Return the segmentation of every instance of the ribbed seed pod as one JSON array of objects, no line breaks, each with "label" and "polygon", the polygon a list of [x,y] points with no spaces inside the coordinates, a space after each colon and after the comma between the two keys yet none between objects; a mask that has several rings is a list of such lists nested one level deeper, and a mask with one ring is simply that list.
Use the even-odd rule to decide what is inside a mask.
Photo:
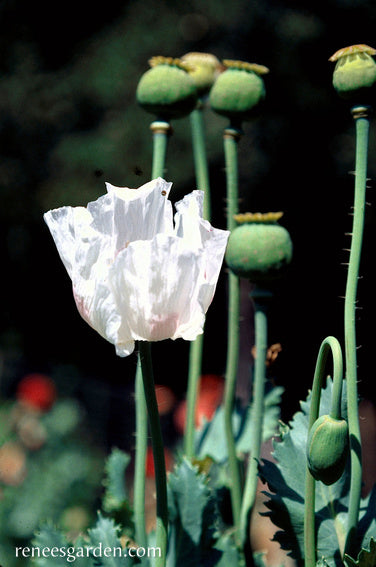
[{"label": "ribbed seed pod", "polygon": [[321,415],[314,423],[308,435],[307,452],[308,466],[311,473],[314,478],[321,481],[326,485],[330,485],[337,481],[342,475],[345,467],[349,449],[349,440],[348,425],[345,419],[335,419],[328,415]]},{"label": "ribbed seed pod", "polygon": [[250,120],[254,117],[256,107],[265,99],[265,85],[261,76],[269,72],[268,68],[264,66],[240,61],[224,60],[225,71],[219,75],[210,92],[210,105],[215,112],[237,122]]},{"label": "ribbed seed pod", "polygon": [[149,61],[151,68],[143,74],[138,84],[136,94],[138,103],[147,111],[156,115],[159,119],[168,121],[174,118],[179,118],[188,115],[195,107],[197,103],[197,90],[194,82],[188,72],[188,67],[179,59],[159,56],[153,58]]},{"label": "ribbed seed pod", "polygon": [[280,277],[292,258],[292,242],[288,231],[277,222],[283,213],[248,213],[237,215],[235,218],[239,224],[230,235],[226,252],[226,262],[232,272],[241,277],[246,278],[255,283],[266,283]]},{"label": "ribbed seed pod", "polygon": [[336,63],[333,75],[333,85],[338,94],[343,98],[355,104],[370,104],[374,102],[376,91],[376,63],[372,56],[376,55],[376,50],[366,45],[359,44],[343,48],[337,51],[329,60]]}]

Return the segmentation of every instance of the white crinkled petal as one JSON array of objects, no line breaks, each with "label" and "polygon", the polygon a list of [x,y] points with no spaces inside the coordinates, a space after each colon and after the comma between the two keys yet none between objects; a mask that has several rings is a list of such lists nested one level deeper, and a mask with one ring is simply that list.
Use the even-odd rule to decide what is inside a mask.
[{"label": "white crinkled petal", "polygon": [[44,217],[53,237],[61,258],[72,280],[74,297],[80,314],[95,330],[115,345],[118,356],[126,356],[133,352],[135,340],[159,341],[167,338],[193,340],[202,332],[206,312],[213,297],[224,255],[229,232],[212,228],[210,223],[202,219],[203,192],[195,191],[178,203],[174,229],[171,203],[167,199],[172,184],[158,178],[137,189],[119,188],[106,183],[108,194],[91,203],[86,207],[64,207],[47,212]]},{"label": "white crinkled petal", "polygon": [[151,241],[140,241],[132,243],[120,253],[110,271],[110,281],[118,308],[122,315],[122,321],[119,331],[118,344],[132,340],[160,341],[167,338],[193,340],[202,332],[204,321],[204,311],[198,299],[199,291],[199,277],[202,261],[202,257],[199,252],[185,246],[185,242],[180,238],[159,234]]},{"label": "white crinkled petal", "polygon": [[202,214],[204,194],[202,191],[193,191],[175,204],[176,212],[174,219],[175,225],[175,234],[181,238],[185,239],[190,242],[192,247],[199,248],[203,247],[202,240],[202,229],[201,220],[203,223]]},{"label": "white crinkled petal", "polygon": [[64,207],[52,210],[44,214],[44,219],[47,224],[59,253],[61,259],[69,275],[71,276],[74,268],[77,242],[77,236],[75,228],[75,217],[80,217],[87,220],[88,226],[91,221],[91,217],[85,208],[81,207]]},{"label": "white crinkled petal", "polygon": [[91,215],[87,210],[81,207],[65,207],[47,212],[44,217],[53,237],[60,256],[71,278],[74,298],[79,312],[86,322],[105,338],[111,342],[115,343],[120,320],[120,315],[117,311],[111,291],[107,284],[108,270],[113,260],[109,239],[97,233],[91,226]]},{"label": "white crinkled petal", "polygon": [[175,226],[176,234],[194,246],[201,247],[204,258],[202,277],[204,283],[200,288],[200,293],[199,298],[203,305],[206,312],[213,298],[222,264],[230,232],[226,230],[216,229],[207,221],[202,218],[203,203],[204,195],[202,191],[193,191],[176,204]]},{"label": "white crinkled petal", "polygon": [[89,203],[88,208],[93,219],[92,226],[98,233],[106,235],[111,239],[113,248],[116,254],[131,242],[138,240],[150,240],[158,233],[164,233],[173,234],[173,223],[172,206],[168,198],[172,184],[158,178],[136,189],[121,188],[105,183],[108,193],[93,203]]}]

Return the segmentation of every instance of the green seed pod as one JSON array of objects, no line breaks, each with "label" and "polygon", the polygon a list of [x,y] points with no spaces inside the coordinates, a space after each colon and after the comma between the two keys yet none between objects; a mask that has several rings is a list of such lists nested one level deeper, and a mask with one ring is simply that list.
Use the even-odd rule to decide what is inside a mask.
[{"label": "green seed pod", "polygon": [[355,104],[371,104],[375,96],[376,84],[376,63],[372,56],[376,54],[376,50],[366,45],[360,44],[344,48],[336,52],[329,60],[336,63],[333,75],[333,85],[338,94],[343,98]]},{"label": "green seed pod", "polygon": [[226,252],[226,262],[232,272],[241,277],[250,279],[253,283],[267,283],[281,276],[284,270],[290,262],[292,257],[292,242],[288,231],[277,222],[283,213],[268,213],[264,214],[258,213],[248,213],[235,216],[236,221],[241,224],[234,229],[230,235]]},{"label": "green seed pod", "polygon": [[345,419],[335,419],[328,415],[322,415],[314,423],[308,435],[307,450],[308,467],[313,477],[327,485],[330,485],[337,481],[342,476],[346,463],[349,447],[349,440],[348,425]]},{"label": "green seed pod", "polygon": [[182,62],[188,65],[188,72],[195,84],[198,91],[199,96],[203,96],[207,94],[211,88],[220,73],[222,72],[223,68],[219,60],[213,55],[208,53],[194,52],[189,52],[181,57]]},{"label": "green seed pod", "polygon": [[265,86],[261,75],[265,74],[269,72],[268,68],[261,65],[254,64],[238,61],[224,60],[223,63],[227,69],[219,75],[210,92],[210,103],[213,110],[219,114],[228,117],[230,120],[239,122],[249,120],[254,117],[256,107],[265,99]]},{"label": "green seed pod", "polygon": [[194,82],[188,72],[188,67],[178,59],[169,58],[160,56],[161,57],[154,57],[149,61],[151,68],[143,74],[138,84],[136,94],[138,103],[147,111],[156,115],[159,119],[168,121],[174,118],[179,118],[187,115],[195,108],[197,101],[197,90]]}]

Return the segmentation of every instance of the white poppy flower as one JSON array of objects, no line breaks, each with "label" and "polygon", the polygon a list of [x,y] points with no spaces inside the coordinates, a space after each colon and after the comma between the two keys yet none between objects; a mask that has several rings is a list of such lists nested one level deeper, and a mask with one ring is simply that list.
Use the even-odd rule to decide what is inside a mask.
[{"label": "white poppy flower", "polygon": [[63,207],[47,212],[44,216],[63,262],[72,281],[74,299],[81,315],[99,334],[115,345],[118,356],[127,356],[133,352],[135,340],[152,341],[181,338],[193,341],[203,330],[205,314],[213,298],[229,235],[228,231],[213,228],[210,223],[202,218],[203,191],[194,191],[176,204],[176,214],[173,220],[172,203],[167,199],[172,185],[159,177],[137,189],[119,188],[106,183],[107,194],[85,207]]}]

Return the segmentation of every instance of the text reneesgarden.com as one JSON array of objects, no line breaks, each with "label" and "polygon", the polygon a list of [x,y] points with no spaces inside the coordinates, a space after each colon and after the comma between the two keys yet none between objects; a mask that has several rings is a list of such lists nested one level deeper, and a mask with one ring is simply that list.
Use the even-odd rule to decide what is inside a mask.
[{"label": "text reneesgarden.com", "polygon": [[42,547],[15,547],[15,553],[16,557],[31,558],[65,558],[67,562],[74,562],[77,558],[100,557],[130,557],[134,558],[151,557],[161,557],[161,549],[158,547],[119,547],[104,547],[101,543],[96,546],[80,546]]}]

